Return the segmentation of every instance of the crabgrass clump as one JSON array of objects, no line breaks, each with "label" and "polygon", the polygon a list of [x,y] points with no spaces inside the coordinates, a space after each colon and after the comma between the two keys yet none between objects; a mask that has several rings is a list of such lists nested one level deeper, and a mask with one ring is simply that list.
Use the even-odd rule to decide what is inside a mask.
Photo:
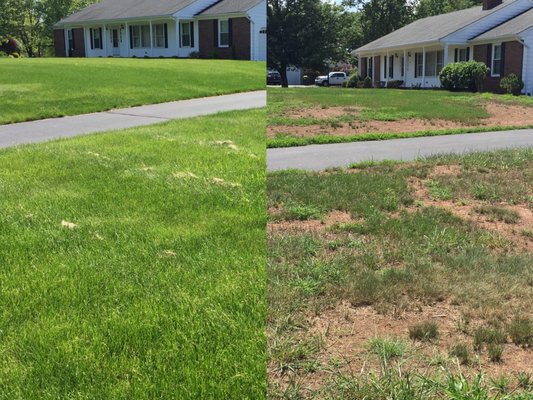
[{"label": "crabgrass clump", "polygon": [[449,351],[449,355],[458,359],[461,365],[468,365],[470,362],[470,353],[467,345],[463,343],[459,344],[457,344],[451,347]]},{"label": "crabgrass clump", "polygon": [[420,323],[413,326],[409,327],[409,335],[410,339],[414,340],[423,341],[432,341],[437,339],[439,335],[438,326],[435,322],[426,322]]},{"label": "crabgrass clump", "polygon": [[506,343],[507,339],[507,334],[503,329],[495,327],[479,327],[474,332],[474,349],[479,350],[483,349],[483,345],[500,345]]},{"label": "crabgrass clump", "polygon": [[484,215],[488,217],[493,220],[504,222],[508,224],[513,224],[517,223],[520,219],[519,213],[513,210],[508,209],[501,207],[487,205],[483,205],[474,208],[474,211],[479,214]]},{"label": "crabgrass clump", "polygon": [[502,344],[490,343],[487,347],[489,359],[491,362],[498,363],[502,362],[503,358],[504,347]]},{"label": "crabgrass clump", "polygon": [[407,347],[405,343],[399,339],[388,338],[382,337],[375,337],[369,341],[368,346],[368,350],[373,354],[379,357],[385,364],[389,361],[393,359],[402,357],[406,353]]},{"label": "crabgrass clump", "polygon": [[288,205],[283,213],[284,219],[289,220],[296,220],[300,221],[311,220],[315,220],[320,219],[322,215],[320,211],[315,207],[311,205]]},{"label": "crabgrass clump", "polygon": [[507,329],[510,337],[514,344],[524,347],[533,347],[533,324],[531,320],[526,318],[517,317],[510,323]]}]

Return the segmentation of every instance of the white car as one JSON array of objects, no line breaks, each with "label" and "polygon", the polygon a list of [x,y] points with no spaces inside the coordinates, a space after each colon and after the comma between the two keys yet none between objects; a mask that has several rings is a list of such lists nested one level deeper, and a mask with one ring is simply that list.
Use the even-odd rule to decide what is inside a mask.
[{"label": "white car", "polygon": [[323,76],[318,76],[315,80],[315,85],[320,86],[326,86],[341,85],[345,82],[346,82],[348,78],[345,72],[331,72],[327,75]]}]

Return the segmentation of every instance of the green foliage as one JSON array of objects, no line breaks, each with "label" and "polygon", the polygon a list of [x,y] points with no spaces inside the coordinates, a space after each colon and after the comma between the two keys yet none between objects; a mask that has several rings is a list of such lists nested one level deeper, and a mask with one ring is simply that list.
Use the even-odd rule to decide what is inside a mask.
[{"label": "green foliage", "polygon": [[450,63],[443,68],[439,75],[443,88],[453,91],[481,91],[484,77],[488,74],[489,70],[487,66],[484,63],[473,61],[466,62]]},{"label": "green foliage", "polygon": [[437,339],[439,335],[438,327],[436,323],[428,321],[409,327],[409,335],[410,339],[414,340],[423,341],[431,341]]},{"label": "green foliage", "polygon": [[416,6],[414,11],[416,19],[437,15],[468,8],[481,4],[481,0],[419,0]]},{"label": "green foliage", "polygon": [[521,78],[515,74],[511,74],[501,79],[500,83],[500,87],[504,89],[508,94],[512,94],[518,96],[521,92],[525,85]]},{"label": "green foliage", "polygon": [[386,85],[388,89],[389,88],[394,89],[398,89],[402,87],[404,83],[404,81],[402,80],[389,80]]},{"label": "green foliage", "polygon": [[287,80],[286,71],[288,66],[304,67],[320,69],[324,67],[326,60],[336,59],[339,52],[341,40],[341,22],[342,7],[328,3],[324,3],[319,0],[269,0],[267,9],[268,23],[268,66],[280,73],[282,80],[282,86],[287,87]]},{"label": "green foliage", "polygon": [[457,344],[451,347],[450,352],[449,350],[449,355],[458,359],[461,365],[468,365],[470,361],[470,353],[467,345],[463,343],[459,344]]},{"label": "green foliage", "polygon": [[515,317],[508,327],[508,332],[511,339],[516,345],[524,347],[533,347],[533,323],[530,319],[519,317]]},{"label": "green foliage", "polygon": [[360,77],[358,71],[356,70],[354,70],[349,77],[346,83],[346,87],[351,88],[357,88],[360,81]]}]

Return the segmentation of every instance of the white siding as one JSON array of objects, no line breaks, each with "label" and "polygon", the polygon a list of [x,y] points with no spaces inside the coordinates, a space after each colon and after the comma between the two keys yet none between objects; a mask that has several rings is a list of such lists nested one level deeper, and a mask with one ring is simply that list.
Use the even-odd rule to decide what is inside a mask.
[{"label": "white siding", "polygon": [[218,0],[198,0],[190,5],[178,11],[174,16],[175,18],[192,19],[196,15],[210,6],[218,2]]},{"label": "white siding", "polygon": [[250,19],[251,31],[251,54],[252,60],[259,61],[266,61],[267,57],[267,37],[266,33],[261,33],[264,28],[265,30],[267,26],[266,13],[266,0],[249,10],[248,15]]},{"label": "white siding", "polygon": [[523,80],[525,84],[524,92],[529,95],[533,97],[533,27],[521,35],[525,43],[524,50],[523,73]]},{"label": "white siding", "polygon": [[465,43],[469,40],[503,23],[529,9],[533,8],[533,3],[529,0],[517,0],[504,7],[498,11],[491,14],[472,24],[453,33],[442,39],[442,41],[452,43]]}]

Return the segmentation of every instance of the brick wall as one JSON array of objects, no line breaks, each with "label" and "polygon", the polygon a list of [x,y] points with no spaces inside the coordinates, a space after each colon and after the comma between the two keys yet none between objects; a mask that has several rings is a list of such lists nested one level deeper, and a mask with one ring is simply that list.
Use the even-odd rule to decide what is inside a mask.
[{"label": "brick wall", "polygon": [[66,55],[65,38],[65,31],[62,29],[55,29],[53,33],[54,37],[54,42],[55,56],[58,57],[65,57]]},{"label": "brick wall", "polygon": [[[497,93],[502,93],[503,91],[500,86],[501,78],[513,73],[522,79],[523,53],[524,53],[522,44],[516,41],[502,43],[505,47],[503,65],[503,69],[501,77],[495,77],[487,76],[484,82],[484,90]],[[492,44],[474,45],[474,60],[485,63],[491,69],[492,48]]]},{"label": "brick wall", "polygon": [[232,45],[229,47],[218,47],[215,41],[215,20],[201,20],[199,24],[199,48],[201,57],[206,58],[215,58],[230,59],[247,60],[251,60],[251,44],[250,21],[246,18],[232,18]]}]

